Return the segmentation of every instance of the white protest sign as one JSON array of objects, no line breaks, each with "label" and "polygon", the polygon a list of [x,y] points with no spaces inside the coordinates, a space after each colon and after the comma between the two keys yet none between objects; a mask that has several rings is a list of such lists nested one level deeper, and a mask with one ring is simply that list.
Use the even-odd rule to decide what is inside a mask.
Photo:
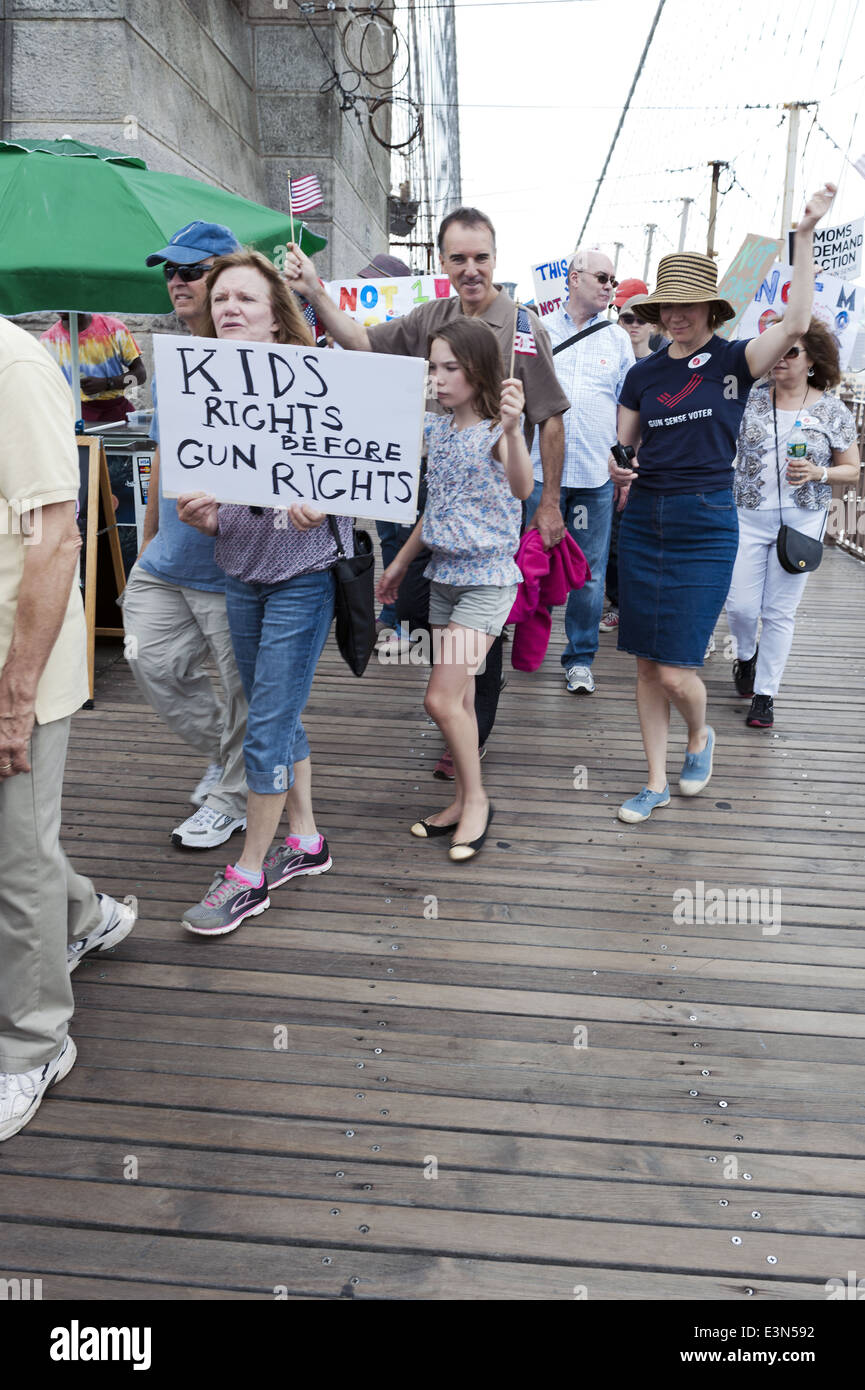
[{"label": "white protest sign", "polygon": [[[862,269],[862,250],[865,237],[865,217],[835,226],[825,227],[818,224],[814,231],[813,259],[815,264],[823,269],[826,273],[848,281],[860,277]],[[788,234],[788,253],[792,263],[794,244],[794,231]]]},{"label": "white protest sign", "polygon": [[411,523],[415,520],[427,366],[423,360],[389,355],[157,334],[153,341],[159,404],[161,482],[167,496],[202,490],[222,502],[282,508],[304,500],[329,513]]},{"label": "white protest sign", "polygon": [[[832,333],[838,345],[841,370],[846,369],[855,342],[863,301],[863,289],[826,275],[817,274],[812,314],[821,320]],[[757,290],[753,300],[744,311],[736,331],[736,338],[755,337],[785,312],[793,271],[792,266],[776,263],[769,271]]]},{"label": "white protest sign", "polygon": [[537,312],[542,319],[564,305],[568,298],[567,283],[567,256],[556,260],[540,262],[531,266]]},{"label": "white protest sign", "polygon": [[418,306],[431,300],[451,297],[452,287],[447,276],[428,276],[371,279],[336,280],[325,284],[325,289],[338,308],[363,325],[368,327],[406,315]]}]

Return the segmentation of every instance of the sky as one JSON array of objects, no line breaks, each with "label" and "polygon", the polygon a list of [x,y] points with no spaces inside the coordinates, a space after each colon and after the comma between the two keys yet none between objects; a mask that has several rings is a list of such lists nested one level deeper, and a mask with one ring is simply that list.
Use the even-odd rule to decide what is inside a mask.
[{"label": "sky", "polygon": [[[817,102],[800,115],[793,218],[803,209],[805,195],[828,179],[840,185],[830,222],[844,221],[865,214],[865,180],[847,163],[865,154],[865,116],[858,118],[865,96],[865,5],[856,0],[665,0],[654,36],[582,244],[598,247],[614,258],[614,242],[622,242],[617,276],[643,275],[647,223],[655,223],[649,281],[661,256],[677,249],[682,198],[692,198],[685,249],[706,251],[712,159],[727,160],[731,169],[722,172],[715,242],[721,274],[748,232],[779,236],[788,130],[784,102]],[[567,255],[574,249],[658,7],[658,0],[456,0],[463,202],[486,211],[497,227],[497,279],[517,281],[520,297],[532,297],[530,264]]]}]

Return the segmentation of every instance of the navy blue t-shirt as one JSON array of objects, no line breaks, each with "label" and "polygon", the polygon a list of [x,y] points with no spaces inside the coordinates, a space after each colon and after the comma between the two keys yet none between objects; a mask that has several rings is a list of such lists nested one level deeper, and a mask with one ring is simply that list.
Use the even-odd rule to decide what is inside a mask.
[{"label": "navy blue t-shirt", "polygon": [[636,363],[626,375],[619,404],[640,414],[641,440],[635,485],[653,491],[671,494],[713,492],[732,486],[738,433],[747,397],[754,381],[744,356],[748,340],[728,341],[714,334],[701,350],[689,358],[670,358],[668,345]]}]

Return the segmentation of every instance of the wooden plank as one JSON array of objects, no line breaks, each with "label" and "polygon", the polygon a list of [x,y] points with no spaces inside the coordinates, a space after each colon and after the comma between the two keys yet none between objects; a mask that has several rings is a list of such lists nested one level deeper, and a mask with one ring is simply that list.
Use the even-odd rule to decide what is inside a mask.
[{"label": "wooden plank", "polygon": [[[753,1150],[737,1142],[731,1128],[692,1134],[704,1148],[687,1146],[682,1123],[673,1118],[669,1144],[657,1116],[646,1115],[646,1141],[620,1143],[598,1136],[589,1140],[444,1128],[394,1123],[391,1109],[383,1119],[380,1108],[361,1120],[374,1124],[376,1140],[390,1163],[417,1164],[418,1157],[434,1151],[441,1165],[459,1172],[470,1167],[487,1172],[584,1178],[614,1177],[619,1182],[667,1182],[688,1186],[705,1179],[711,1157],[722,1157],[734,1146],[741,1172],[751,1172],[752,1192],[772,1191],[854,1196],[862,1192],[862,1160]],[[329,1160],[333,1173],[358,1165],[357,1131],[349,1137],[344,1126],[327,1119],[246,1115],[242,1121],[229,1112],[195,1110],[63,1100],[58,1093],[52,1105],[43,1108],[26,1132],[35,1141],[32,1149],[21,1137],[22,1154],[32,1154],[31,1172],[46,1161],[39,1146],[43,1138],[72,1139],[74,1149],[98,1133],[105,1144],[115,1141],[138,1152],[147,1143],[193,1150],[197,1155],[231,1142],[233,1154],[253,1153]],[[767,1143],[778,1142],[779,1122],[763,1122],[759,1131]],[[819,1126],[811,1125],[803,1141],[806,1147],[820,1137]],[[717,1147],[710,1144],[709,1135],[718,1135]]]},{"label": "wooden plank", "polygon": [[[112,1231],[109,1256],[121,1280],[131,1268],[139,1279],[147,1275],[167,1281],[185,1277],[189,1289],[245,1288],[270,1299],[278,1286],[300,1297],[370,1299],[574,1300],[576,1286],[583,1286],[593,1299],[743,1300],[826,1300],[825,1285],[817,1280],[795,1280],[761,1274],[759,1278],[685,1276],[674,1273],[625,1270],[570,1264],[537,1264],[350,1249],[334,1245],[306,1247],[290,1244],[255,1244],[239,1241],[181,1239],[152,1232],[143,1234]],[[103,1232],[49,1226],[3,1225],[3,1243],[9,1262],[47,1274],[65,1269],[104,1272],[106,1243]],[[50,1298],[50,1280],[45,1291]]]}]

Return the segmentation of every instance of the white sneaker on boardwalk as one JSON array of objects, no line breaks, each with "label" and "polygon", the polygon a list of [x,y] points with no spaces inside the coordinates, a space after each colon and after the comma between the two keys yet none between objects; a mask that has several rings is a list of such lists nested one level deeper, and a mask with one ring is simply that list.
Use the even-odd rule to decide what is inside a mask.
[{"label": "white sneaker on boardwalk", "polygon": [[246,830],[246,818],[234,818],[216,811],[206,806],[202,806],[171,833],[171,839],[174,846],[196,849],[206,849],[223,844],[236,830]]},{"label": "white sneaker on boardwalk", "polygon": [[132,930],[138,915],[138,904],[136,896],[128,895],[121,904],[106,894],[98,894],[102,913],[99,925],[84,937],[67,944],[67,958],[69,973],[73,972],[84,956],[91,951],[105,951],[119,944]]},{"label": "white sneaker on boardwalk", "polygon": [[566,669],[567,690],[571,692],[592,693],[595,689],[595,684],[590,667],[575,665]]},{"label": "white sneaker on boardwalk", "polygon": [[77,1049],[71,1037],[67,1036],[59,1053],[48,1063],[38,1068],[22,1073],[0,1073],[0,1141],[6,1140],[21,1130],[35,1115],[47,1090],[69,1073],[76,1059]]},{"label": "white sneaker on boardwalk", "polygon": [[190,796],[190,802],[197,806],[201,806],[209,793],[218,785],[222,778],[224,769],[221,764],[214,762],[209,764],[202,778]]}]

